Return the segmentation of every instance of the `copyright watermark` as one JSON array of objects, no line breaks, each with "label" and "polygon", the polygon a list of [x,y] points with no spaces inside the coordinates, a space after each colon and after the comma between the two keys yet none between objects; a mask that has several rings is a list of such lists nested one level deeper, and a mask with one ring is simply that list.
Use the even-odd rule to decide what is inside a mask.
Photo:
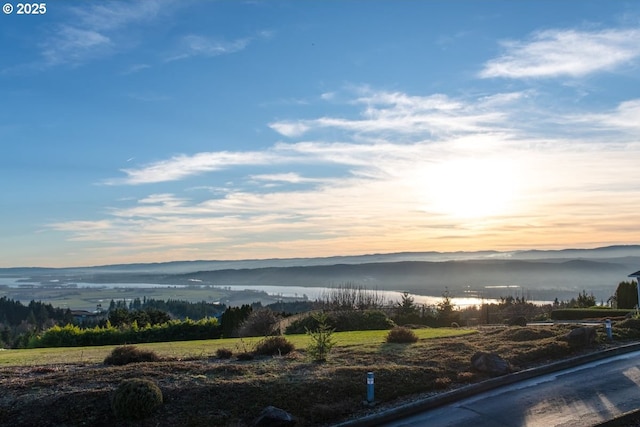
[{"label": "copyright watermark", "polygon": [[47,3],[16,3],[15,6],[11,3],[5,3],[2,8],[4,14],[9,15],[15,12],[16,15],[43,15],[47,13]]}]

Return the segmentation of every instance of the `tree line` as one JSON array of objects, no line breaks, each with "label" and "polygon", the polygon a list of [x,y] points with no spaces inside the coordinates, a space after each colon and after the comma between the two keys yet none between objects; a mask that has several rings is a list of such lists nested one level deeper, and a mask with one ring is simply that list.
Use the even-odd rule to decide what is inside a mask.
[{"label": "tree line", "polygon": [[[260,302],[234,307],[211,303],[136,298],[131,301],[111,301],[107,310],[97,309],[104,314],[92,320],[79,321],[74,319],[71,311],[33,300],[27,305],[5,297],[0,297],[0,347],[19,348],[36,345],[77,345],[71,343],[94,343],[144,342],[150,340],[165,340],[230,337],[241,336],[269,335],[307,328],[307,320],[299,319],[283,327],[283,320],[295,313],[324,311],[337,313],[328,317],[336,330],[350,330],[355,327],[365,329],[371,326],[363,323],[374,323],[379,326],[394,324],[420,324],[434,327],[508,322],[514,319],[545,320],[552,310],[560,308],[588,308],[596,305],[595,297],[583,290],[577,297],[565,302],[556,301],[552,304],[538,305],[528,302],[525,298],[509,296],[501,298],[499,302],[459,309],[453,305],[451,296],[445,291],[440,302],[432,306],[416,304],[413,297],[406,291],[398,303],[387,304],[377,292],[347,284],[332,290],[315,302],[279,302],[263,307]],[[628,309],[635,307],[638,301],[637,282],[620,282],[614,295],[606,302],[613,308]],[[204,330],[192,323],[202,319],[212,319]]]}]

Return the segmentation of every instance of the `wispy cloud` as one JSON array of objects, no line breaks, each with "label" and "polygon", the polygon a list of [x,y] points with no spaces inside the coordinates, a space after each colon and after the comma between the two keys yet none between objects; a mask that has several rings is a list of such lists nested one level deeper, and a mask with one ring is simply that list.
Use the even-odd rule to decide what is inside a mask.
[{"label": "wispy cloud", "polygon": [[[479,132],[483,130],[494,130],[497,123],[504,122],[505,112],[490,107],[488,102],[469,103],[461,100],[457,100],[443,94],[438,94],[427,96],[410,96],[400,92],[371,91],[365,88],[361,90],[361,96],[352,101],[353,104],[364,108],[358,119],[348,119],[341,117],[322,117],[317,119],[293,121],[289,120],[273,122],[268,125],[278,133],[291,138],[298,137],[312,130],[323,129],[336,129],[363,134],[382,134],[389,132],[400,135],[419,134],[437,136],[463,132]],[[501,97],[501,103],[518,97]],[[499,98],[494,98],[493,103],[497,102]]]},{"label": "wispy cloud", "polygon": [[78,63],[90,57],[95,57],[104,53],[113,48],[113,44],[110,38],[98,32],[90,30],[77,28],[66,26],[62,26],[58,30],[55,36],[43,44],[42,54],[48,65],[57,65],[63,63]]},{"label": "wispy cloud", "polygon": [[588,123],[592,127],[597,127],[615,130],[628,130],[634,132],[634,137],[637,137],[637,132],[640,131],[640,98],[621,102],[614,110],[608,112],[596,114],[590,114],[582,116],[578,116],[577,119],[584,123]]},{"label": "wispy cloud", "polygon": [[272,37],[272,33],[267,31],[262,31],[253,36],[239,38],[232,40],[228,40],[218,37],[205,36],[194,34],[190,34],[182,37],[180,44],[179,52],[167,58],[167,61],[172,61],[190,58],[199,56],[208,57],[213,57],[223,55],[230,54],[244,50],[254,41],[260,39],[267,39]]},{"label": "wispy cloud", "polygon": [[302,183],[314,183],[323,182],[323,179],[304,177],[297,173],[290,172],[288,173],[262,174],[258,175],[251,175],[249,179],[256,181],[276,182],[283,183],[299,184]]},{"label": "wispy cloud", "polygon": [[527,78],[547,78],[560,76],[579,77],[596,72],[609,71],[629,63],[640,56],[640,29],[631,28],[629,29],[611,29],[596,31],[566,30],[547,30],[534,33],[528,40],[518,41],[506,41],[502,43],[504,54],[487,62],[479,75],[482,79],[500,77],[516,79]]},{"label": "wispy cloud", "polygon": [[121,170],[128,176],[124,178],[116,178],[105,181],[104,184],[111,185],[136,185],[179,180],[193,175],[245,165],[271,164],[283,161],[282,157],[272,152],[228,152],[206,152],[193,155],[179,155],[166,160],[155,162],[136,169],[130,168]]},{"label": "wispy cloud", "polygon": [[237,52],[246,48],[252,39],[246,38],[238,39],[230,41],[215,39],[198,35],[187,35],[182,38],[181,44],[180,53],[169,57],[166,61],[173,61],[198,56],[212,57]]},{"label": "wispy cloud", "polygon": [[42,54],[48,65],[70,64],[77,65],[88,60],[128,48],[136,44],[123,35],[123,31],[130,25],[152,20],[158,16],[162,10],[170,10],[169,6],[174,0],[143,0],[136,2],[127,2],[113,1],[97,3],[92,2],[85,4],[74,6],[68,9],[71,16],[67,23],[54,27],[51,34],[42,44]]}]

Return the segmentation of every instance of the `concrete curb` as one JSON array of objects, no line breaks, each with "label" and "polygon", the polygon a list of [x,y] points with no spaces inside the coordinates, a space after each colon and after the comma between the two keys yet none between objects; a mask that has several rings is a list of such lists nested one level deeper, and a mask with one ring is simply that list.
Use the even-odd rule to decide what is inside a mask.
[{"label": "concrete curb", "polygon": [[525,370],[484,381],[430,397],[399,406],[357,419],[345,421],[332,426],[335,427],[363,427],[378,426],[383,423],[413,415],[469,397],[479,393],[539,376],[551,373],[579,365],[631,352],[640,350],[640,342],[621,346],[568,359],[535,368]]}]

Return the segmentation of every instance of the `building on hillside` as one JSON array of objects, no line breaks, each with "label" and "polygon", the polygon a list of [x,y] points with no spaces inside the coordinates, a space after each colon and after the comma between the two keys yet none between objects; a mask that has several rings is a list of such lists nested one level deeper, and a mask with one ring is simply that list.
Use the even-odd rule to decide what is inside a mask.
[{"label": "building on hillside", "polygon": [[92,312],[85,310],[72,310],[71,313],[73,315],[74,319],[77,323],[96,323],[107,318],[106,313],[98,311]]}]

